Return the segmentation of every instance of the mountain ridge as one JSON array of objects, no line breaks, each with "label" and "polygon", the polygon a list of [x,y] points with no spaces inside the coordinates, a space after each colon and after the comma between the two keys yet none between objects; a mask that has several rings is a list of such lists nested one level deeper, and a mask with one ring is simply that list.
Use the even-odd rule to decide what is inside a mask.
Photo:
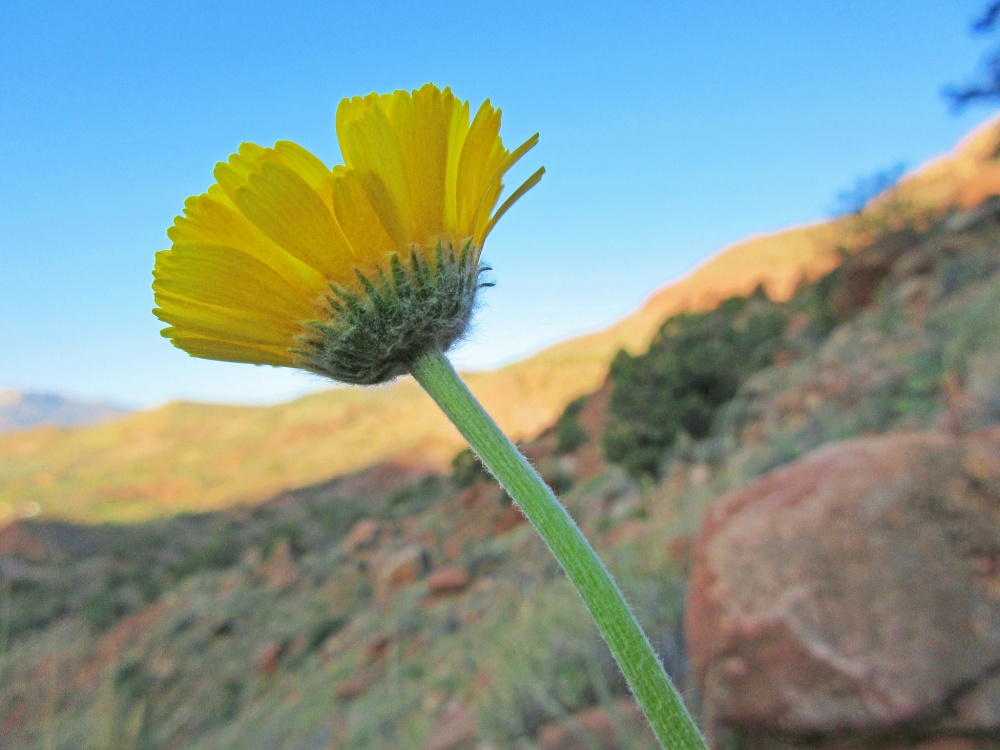
[{"label": "mountain ridge", "polygon": [[71,398],[59,394],[28,391],[15,388],[0,388],[0,433],[46,425],[69,427],[86,425],[107,420],[128,412],[128,408],[106,401],[93,401]]}]

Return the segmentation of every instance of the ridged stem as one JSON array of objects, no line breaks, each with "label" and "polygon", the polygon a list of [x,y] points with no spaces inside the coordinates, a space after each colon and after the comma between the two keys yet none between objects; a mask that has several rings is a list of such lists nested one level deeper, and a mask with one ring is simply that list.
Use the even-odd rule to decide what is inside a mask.
[{"label": "ridged stem", "polygon": [[537,530],[574,585],[594,619],[661,745],[668,750],[705,750],[706,745],[643,631],[628,606],[620,590],[583,534],[544,481],[488,415],[441,352],[435,350],[418,357],[411,370],[414,377],[456,426],[489,470],[506,490]]}]

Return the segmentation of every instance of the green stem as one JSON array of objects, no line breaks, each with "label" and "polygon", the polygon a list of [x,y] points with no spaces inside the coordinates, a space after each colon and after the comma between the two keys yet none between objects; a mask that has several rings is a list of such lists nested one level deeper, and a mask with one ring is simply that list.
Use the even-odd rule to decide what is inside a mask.
[{"label": "green stem", "polygon": [[630,610],[620,590],[591,546],[567,512],[542,479],[499,428],[467,388],[444,355],[436,350],[418,357],[411,369],[413,376],[443,410],[538,531],[575,586],[594,619],[662,746],[674,750],[704,750],[706,746],[675,688],[667,676],[648,639]]}]

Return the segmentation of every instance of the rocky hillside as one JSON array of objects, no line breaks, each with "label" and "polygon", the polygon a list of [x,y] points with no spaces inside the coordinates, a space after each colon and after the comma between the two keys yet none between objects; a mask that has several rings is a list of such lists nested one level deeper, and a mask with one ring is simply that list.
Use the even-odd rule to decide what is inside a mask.
[{"label": "rocky hillside", "polygon": [[[889,228],[835,269],[777,302],[760,290],[701,312],[673,316],[651,333],[649,350],[618,356],[603,386],[571,404],[525,448],[611,567],[715,747],[754,750],[995,750],[1000,732],[1000,588],[1000,205],[992,203],[927,225]],[[652,750],[655,746],[576,596],[514,506],[466,453],[459,453],[444,471],[385,463],[332,481],[280,493],[257,506],[129,524],[85,526],[47,519],[15,523],[0,533],[4,657],[0,671],[0,748],[266,748],[463,750],[469,748]],[[677,429],[664,429],[660,404],[684,414]],[[630,396],[639,386],[648,409],[634,410]],[[626,461],[640,445],[643,461]]]},{"label": "rocky hillside", "polygon": [[[93,427],[72,430],[41,428],[0,437],[0,518],[12,518],[33,514],[82,520],[136,520],[262,501],[285,489],[321,481],[383,461],[441,471],[462,441],[424,395],[409,380],[374,389],[335,389],[283,405],[261,408],[176,403]],[[618,349],[643,350],[665,317],[681,311],[707,310],[733,294],[746,294],[761,283],[774,299],[786,299],[803,278],[817,278],[838,263],[838,250],[854,247],[859,239],[850,220],[839,220],[755,237],[727,248],[682,279],[654,294],[638,311],[608,329],[564,343],[498,371],[471,375],[469,384],[502,426],[519,440],[533,437],[553,421],[571,400],[598,387],[607,374],[608,362]],[[1000,137],[1000,124],[994,122],[973,133],[951,153],[909,174],[884,201],[898,204],[903,201],[921,212],[939,215],[954,207],[967,208],[1000,191],[1000,165],[995,158]]]},{"label": "rocky hillside", "polygon": [[708,511],[697,535],[686,618],[692,678],[700,693],[703,727],[718,747],[781,748],[996,748],[1000,730],[1000,355],[1000,207],[994,202],[973,213],[954,217],[924,233],[889,234],[845,263],[830,280],[827,309],[837,323],[820,346],[807,355],[794,343],[801,324],[791,324],[779,363],[749,378],[724,410],[710,439],[675,452],[672,467],[684,497],[702,497]]}]

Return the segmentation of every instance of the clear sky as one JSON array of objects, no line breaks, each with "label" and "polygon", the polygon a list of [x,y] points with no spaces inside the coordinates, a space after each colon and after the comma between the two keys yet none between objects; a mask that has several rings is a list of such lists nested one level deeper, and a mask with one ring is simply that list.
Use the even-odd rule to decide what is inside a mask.
[{"label": "clear sky", "polygon": [[298,372],[192,359],[159,336],[150,287],[154,252],[168,245],[165,232],[187,197],[209,187],[213,166],[245,141],[295,140],[332,165],[341,161],[333,129],[334,110],[342,97],[436,83],[477,105],[487,96],[504,110],[502,136],[515,145],[537,130],[542,140],[524,167],[547,166],[545,180],[502,220],[485,249],[499,286],[487,291],[474,336],[454,357],[465,368],[488,368],[523,356],[560,339],[607,325],[635,308],[649,293],[741,236],[823,218],[854,180],[902,161],[911,166],[951,148],[963,134],[993,113],[983,106],[952,116],[939,94],[943,85],[967,78],[988,44],[968,31],[986,0],[798,0],[609,2],[259,2],[145,3],[5,0],[0,17],[0,385],[146,406],[177,398],[245,402],[278,401],[324,385]]}]

